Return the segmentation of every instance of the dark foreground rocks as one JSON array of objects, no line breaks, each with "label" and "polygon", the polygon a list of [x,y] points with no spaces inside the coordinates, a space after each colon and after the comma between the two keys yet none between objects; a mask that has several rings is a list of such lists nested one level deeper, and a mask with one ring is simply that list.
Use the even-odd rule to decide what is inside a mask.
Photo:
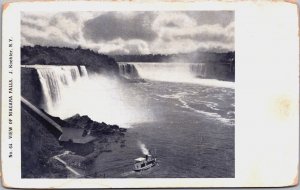
[{"label": "dark foreground rocks", "polygon": [[[62,178],[73,177],[63,164],[55,159],[57,156],[65,162],[70,167],[82,174],[84,178],[85,170],[101,153],[113,151],[111,144],[120,144],[120,148],[125,146],[125,142],[124,138],[126,130],[116,125],[110,125],[103,122],[101,123],[92,120],[87,116],[81,116],[77,114],[65,120],[46,114],[63,128],[63,133],[58,139],[52,132],[47,124],[34,116],[32,114],[22,107],[21,111],[21,162],[22,178]],[[68,139],[65,141],[62,139]]]},{"label": "dark foreground rocks", "polygon": [[21,113],[21,174],[23,178],[58,178],[67,176],[67,171],[60,167],[50,167],[48,160],[55,155],[60,154],[64,152],[64,148],[60,144],[56,137],[48,131],[44,124],[34,117],[26,110],[22,106]]},{"label": "dark foreground rocks", "polygon": [[68,123],[68,124],[66,127],[78,128],[83,129],[85,130],[83,136],[87,135],[88,133],[93,136],[102,137],[103,135],[107,135],[116,134],[124,135],[124,131],[125,133],[127,129],[121,128],[117,125],[111,125],[104,123],[106,122],[101,122],[101,123],[91,120],[88,116],[84,115],[85,116],[79,116],[81,115],[77,114],[73,116],[64,120],[64,121]]}]

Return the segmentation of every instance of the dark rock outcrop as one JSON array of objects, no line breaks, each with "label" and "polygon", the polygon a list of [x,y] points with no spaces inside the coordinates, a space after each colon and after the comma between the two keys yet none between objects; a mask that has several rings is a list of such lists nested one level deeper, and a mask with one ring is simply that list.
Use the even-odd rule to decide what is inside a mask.
[{"label": "dark rock outcrop", "polygon": [[49,158],[58,154],[63,153],[64,149],[59,143],[55,136],[50,133],[44,125],[44,124],[31,115],[27,110],[21,108],[21,121],[22,125],[21,130],[21,174],[23,178],[48,178],[67,177],[67,172],[63,167],[61,168],[54,167],[49,164]]},{"label": "dark rock outcrop", "polygon": [[80,128],[85,130],[86,131],[90,131],[90,134],[94,136],[100,137],[103,135],[109,135],[118,133],[119,134],[123,134],[123,132],[126,132],[126,129],[120,127],[116,125],[110,125],[103,122],[101,123],[91,120],[88,116],[84,115],[85,116],[79,116],[81,115],[77,114],[73,116],[64,120],[64,121],[68,123],[67,127]]},{"label": "dark rock outcrop", "polygon": [[[63,165],[53,159],[54,156],[63,154],[67,150],[75,152],[75,154],[69,155],[64,157],[66,162],[73,166],[81,169],[85,169],[86,165],[91,164],[97,156],[103,152],[108,152],[112,151],[111,144],[117,143],[121,143],[120,145],[125,146],[125,141],[123,140],[125,130],[116,125],[109,125],[103,122],[101,123],[93,121],[87,116],[75,115],[65,120],[63,120],[58,117],[54,117],[44,112],[49,117],[57,123],[64,129],[78,129],[75,131],[86,131],[84,138],[91,137],[95,140],[85,143],[60,142],[56,136],[49,131],[47,124],[41,121],[34,116],[22,105],[21,114],[21,169],[23,178],[65,178],[70,175]],[[86,134],[88,130],[90,134]],[[78,141],[78,137],[75,137]]]},{"label": "dark rock outcrop", "polygon": [[35,68],[21,68],[21,95],[31,102],[33,104],[41,108],[44,101],[43,100],[43,93],[41,83],[40,83],[38,74]]}]

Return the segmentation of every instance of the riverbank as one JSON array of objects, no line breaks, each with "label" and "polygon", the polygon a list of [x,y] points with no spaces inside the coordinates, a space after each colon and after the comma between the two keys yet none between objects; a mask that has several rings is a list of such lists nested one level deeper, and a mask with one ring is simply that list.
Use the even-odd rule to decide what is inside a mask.
[{"label": "riverbank", "polygon": [[[95,158],[99,156],[103,152],[112,152],[113,150],[111,144],[118,144],[121,148],[126,142],[122,139],[125,135],[126,129],[122,129],[115,125],[114,126],[103,123],[94,122],[86,116],[75,115],[67,120],[62,120],[57,117],[48,116],[62,126],[63,130],[68,131],[68,134],[63,134],[65,138],[69,138],[66,142],[61,139],[57,139],[45,125],[47,125],[22,107],[21,114],[22,130],[21,128],[22,136],[21,160],[22,176],[24,178],[62,178],[85,177],[87,168],[93,163]],[[78,137],[78,132],[82,131],[81,136],[85,136],[82,139]],[[66,129],[74,129],[75,133],[70,132]],[[92,141],[86,141],[86,137],[90,137],[88,139]],[[75,175],[77,171],[79,175]]]},{"label": "riverbank", "polygon": [[103,54],[100,54],[88,49],[83,49],[79,47],[75,48],[61,47],[48,47],[36,45],[32,47],[30,46],[23,46],[21,49],[21,65],[60,65],[58,66],[67,65],[81,65],[85,66],[89,74],[92,73],[96,73],[101,74],[99,73],[112,74],[118,74],[119,70],[117,62],[113,58]]}]

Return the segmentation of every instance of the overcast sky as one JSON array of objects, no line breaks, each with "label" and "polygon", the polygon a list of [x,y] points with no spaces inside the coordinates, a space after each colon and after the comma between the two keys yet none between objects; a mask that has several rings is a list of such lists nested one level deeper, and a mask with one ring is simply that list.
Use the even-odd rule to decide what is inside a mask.
[{"label": "overcast sky", "polygon": [[196,51],[213,51],[217,52],[234,51],[234,12],[230,11],[196,11],[174,12],[137,12],[64,12],[54,13],[28,12],[22,13],[21,24],[22,45],[37,45],[67,47],[80,47],[92,49],[101,53],[112,54],[121,54],[178,53],[186,53]]}]

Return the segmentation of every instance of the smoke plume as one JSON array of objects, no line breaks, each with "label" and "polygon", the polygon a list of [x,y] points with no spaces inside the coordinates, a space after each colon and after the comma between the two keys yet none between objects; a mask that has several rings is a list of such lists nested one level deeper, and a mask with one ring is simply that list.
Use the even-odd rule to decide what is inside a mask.
[{"label": "smoke plume", "polygon": [[148,155],[149,154],[149,150],[147,149],[145,144],[140,141],[138,141],[138,146],[139,146],[141,150],[144,155]]}]

